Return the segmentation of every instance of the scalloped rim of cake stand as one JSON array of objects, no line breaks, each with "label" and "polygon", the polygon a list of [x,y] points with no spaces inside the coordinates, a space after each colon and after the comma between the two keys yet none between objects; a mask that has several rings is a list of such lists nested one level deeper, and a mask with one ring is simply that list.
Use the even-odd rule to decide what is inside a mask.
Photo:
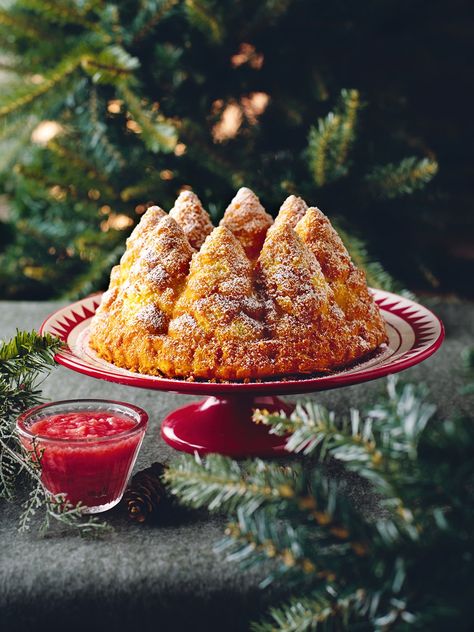
[{"label": "scalloped rim of cake stand", "polygon": [[286,394],[320,391],[351,385],[375,379],[407,369],[427,359],[440,347],[444,338],[444,328],[440,319],[427,308],[407,298],[385,291],[372,289],[375,301],[379,306],[386,323],[389,341],[376,355],[354,366],[327,375],[296,379],[259,381],[246,383],[237,382],[188,381],[134,373],[120,368],[97,357],[87,344],[88,324],[100,303],[101,293],[94,294],[57,310],[45,319],[39,330],[41,334],[49,333],[58,337],[65,343],[65,347],[55,354],[55,361],[68,368],[91,377],[136,387],[196,395],[203,394],[229,397],[240,394],[255,395]]}]

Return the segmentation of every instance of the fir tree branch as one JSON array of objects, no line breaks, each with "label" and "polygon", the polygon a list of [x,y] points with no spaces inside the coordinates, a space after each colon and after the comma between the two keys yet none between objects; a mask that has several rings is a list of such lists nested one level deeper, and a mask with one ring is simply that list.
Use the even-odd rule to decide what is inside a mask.
[{"label": "fir tree branch", "polygon": [[157,116],[150,111],[143,108],[139,100],[126,85],[122,85],[120,89],[131,115],[141,128],[141,137],[146,147],[151,151],[155,153],[162,152],[169,152],[173,151],[177,143],[177,133],[174,125],[165,119]]},{"label": "fir tree branch", "polygon": [[[115,192],[110,183],[106,174],[102,173],[96,168],[94,164],[89,161],[76,151],[76,152],[60,139],[56,138],[48,142],[47,149],[55,154],[62,159],[68,160],[68,164],[82,171],[87,172],[88,178],[84,184],[88,189],[94,181],[100,183],[100,188],[106,196],[113,199],[115,196]],[[45,186],[50,186],[54,183],[46,179],[43,182]],[[30,178],[32,175],[28,174]],[[27,174],[22,170],[23,173]]]},{"label": "fir tree branch", "polygon": [[221,41],[224,35],[223,28],[215,14],[215,6],[207,0],[185,0],[185,6],[189,21],[197,28],[207,34],[213,42],[217,43]]},{"label": "fir tree branch", "polygon": [[133,47],[147,37],[160,22],[169,15],[174,7],[178,4],[178,0],[154,0],[141,3],[142,7],[135,17],[132,26],[132,33],[134,33],[132,43]]},{"label": "fir tree branch", "polygon": [[361,107],[361,102],[359,93],[356,89],[348,90],[343,89],[341,92],[341,99],[343,104],[342,108],[343,110],[342,125],[340,133],[339,146],[336,158],[336,163],[340,168],[344,165],[347,159],[349,151],[355,139],[355,129],[357,121],[357,116],[358,112]]},{"label": "fir tree branch", "polygon": [[0,9],[0,27],[7,27],[10,31],[15,33],[19,37],[25,37],[36,40],[39,38],[46,36],[47,32],[43,24],[37,24],[35,20],[33,20],[31,16],[25,16],[24,14],[14,13],[8,10]]},{"label": "fir tree branch", "polygon": [[310,164],[314,181],[319,186],[323,186],[327,181],[327,173],[329,170],[327,163],[327,158],[329,151],[329,146],[332,140],[336,135],[341,125],[340,116],[331,112],[327,115],[325,119],[319,119],[317,127],[311,127],[309,134],[308,145]]},{"label": "fir tree branch", "polygon": [[[305,404],[298,404],[294,412],[289,416],[282,413],[277,415],[262,411],[255,411],[253,420],[270,426],[273,432],[280,435],[291,433],[286,445],[287,451],[314,454],[319,462],[323,462],[330,458],[342,461],[347,469],[368,480],[381,491],[394,493],[396,489],[396,479],[400,472],[400,465],[405,459],[416,459],[418,441],[426,425],[435,412],[435,407],[424,402],[422,398],[424,393],[424,388],[415,389],[412,385],[407,385],[400,389],[396,387],[397,382],[395,378],[389,378],[387,382],[387,399],[363,414],[352,408],[349,417],[338,421],[334,414],[310,401]],[[395,498],[394,503],[400,504]]]},{"label": "fir tree branch", "polygon": [[355,139],[355,132],[358,111],[361,107],[360,96],[358,90],[342,90],[339,104],[335,111],[330,113],[324,118],[318,119],[318,125],[310,128],[308,143],[308,156],[313,179],[317,186],[321,187],[346,175],[348,168],[347,161],[349,152]]},{"label": "fir tree branch", "polygon": [[107,135],[107,126],[103,120],[99,112],[99,100],[96,87],[91,88],[88,106],[88,111],[91,128],[93,132],[88,142],[94,153],[97,158],[105,158],[101,162],[103,166],[103,170],[108,173],[124,168],[126,164],[122,155],[118,149],[109,139]]},{"label": "fir tree branch", "polygon": [[35,84],[24,84],[18,87],[5,96],[0,101],[0,118],[4,117],[28,106],[34,101],[50,92],[59,84],[78,69],[82,62],[84,53],[80,50],[76,50],[65,58],[64,60],[53,69],[44,74],[41,83]]},{"label": "fir tree branch", "polygon": [[64,495],[58,494],[54,496],[48,496],[45,498],[46,504],[46,510],[43,523],[40,528],[40,533],[43,533],[50,528],[52,521],[54,521],[78,532],[83,537],[90,537],[94,538],[100,536],[113,533],[113,528],[108,524],[96,516],[83,514],[81,503],[74,505],[67,501]]},{"label": "fir tree branch", "polygon": [[[232,520],[217,550],[245,568],[266,563],[262,587],[281,576],[295,595],[289,602],[272,611],[272,619],[252,627],[259,632],[270,630],[291,631],[327,629],[370,629],[378,632],[412,626],[441,629],[452,620],[464,620],[461,612],[447,603],[458,604],[458,594],[446,599],[446,575],[453,573],[458,577],[457,590],[464,594],[463,584],[470,576],[469,561],[474,548],[472,514],[474,471],[469,455],[474,441],[472,426],[459,420],[428,425],[435,408],[424,401],[425,389],[411,385],[397,388],[396,379],[388,380],[387,397],[361,413],[352,410],[348,420],[337,420],[336,416],[315,405],[298,405],[293,416],[273,415],[261,411],[255,415],[279,433],[301,434],[293,447],[305,449],[314,436],[313,461],[297,474],[299,484],[288,497],[263,495],[256,506],[235,495],[229,506]],[[226,459],[214,462],[211,495],[205,466],[195,461],[193,471],[193,499],[198,507],[225,495],[251,464],[240,465]],[[352,496],[353,478],[349,488],[347,475],[353,472],[369,481],[368,494],[376,491],[379,510],[370,509],[371,515],[365,515]],[[328,458],[337,460],[343,470],[334,479],[323,466]],[[472,370],[474,353],[467,354],[467,367]],[[198,467],[203,469],[201,491]]]},{"label": "fir tree branch", "polygon": [[89,54],[84,54],[81,60],[81,65],[86,72],[91,75],[94,82],[114,85],[122,83],[130,77],[134,70],[138,68],[140,64],[139,60],[135,57],[131,56],[125,49],[118,45],[112,45],[104,48],[99,53]]},{"label": "fir tree branch", "polygon": [[0,137],[1,141],[0,148],[0,173],[5,173],[15,162],[24,151],[26,146],[30,141],[32,132],[38,123],[38,117],[34,116],[21,116],[8,125],[2,126],[3,128],[0,132]]},{"label": "fir tree branch", "polygon": [[70,24],[80,26],[90,31],[101,31],[98,24],[86,18],[85,14],[89,8],[86,4],[86,11],[80,11],[76,4],[71,3],[64,0],[56,0],[52,1],[44,0],[20,0],[23,7],[28,8],[41,15],[49,21],[60,24]]},{"label": "fir tree branch", "polygon": [[367,183],[370,191],[374,197],[382,199],[391,199],[402,196],[411,194],[417,190],[424,188],[426,184],[430,182],[438,172],[438,165],[436,161],[426,158],[420,160],[415,157],[409,157],[404,159],[398,164],[390,163],[386,165],[374,167],[365,177]]},{"label": "fir tree branch", "polygon": [[253,624],[251,628],[252,632],[316,632],[320,630],[337,629],[346,629],[353,613],[354,607],[360,600],[360,593],[347,596],[340,596],[333,587],[325,585],[322,589],[317,590],[307,597],[294,598],[279,608],[272,608],[270,612],[271,620]]},{"label": "fir tree branch", "polygon": [[310,547],[311,536],[315,536],[315,532],[302,525],[294,527],[290,524],[280,522],[274,512],[267,509],[249,512],[243,507],[238,507],[237,512],[237,521],[229,524],[225,532],[227,537],[216,546],[216,552],[224,553],[228,562],[238,562],[242,568],[249,568],[258,565],[267,560],[271,560],[275,563],[260,583],[260,587],[264,588],[277,579],[285,575],[285,580],[295,585],[301,583],[308,583],[308,580],[317,576],[321,578],[331,572],[316,567],[306,552]]},{"label": "fir tree branch", "polygon": [[212,511],[231,511],[238,505],[243,505],[252,511],[259,507],[263,502],[270,502],[294,497],[297,491],[295,483],[300,470],[299,466],[289,468],[267,463],[259,459],[241,465],[231,459],[218,455],[209,455],[204,462],[198,456],[192,457],[184,455],[166,470],[165,478],[170,485],[171,492],[178,495],[183,502],[194,507],[206,507]]}]

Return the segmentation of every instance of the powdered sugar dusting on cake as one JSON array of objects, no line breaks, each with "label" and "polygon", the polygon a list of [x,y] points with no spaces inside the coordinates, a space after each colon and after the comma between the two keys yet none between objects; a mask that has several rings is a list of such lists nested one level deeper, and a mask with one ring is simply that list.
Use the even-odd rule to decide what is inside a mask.
[{"label": "powdered sugar dusting on cake", "polygon": [[320,307],[322,303],[327,302],[329,289],[316,259],[303,245],[295,232],[286,223],[281,223],[269,232],[257,264],[257,273],[263,292],[276,303],[279,309],[289,314],[297,314],[304,319],[307,314],[311,314],[315,307]]},{"label": "powdered sugar dusting on cake", "polygon": [[143,324],[150,333],[156,334],[165,332],[167,327],[168,320],[161,310],[154,304],[150,303],[138,311],[136,315],[136,320],[141,324]]},{"label": "powdered sugar dusting on cake", "polygon": [[235,235],[242,245],[248,257],[253,260],[258,256],[267,232],[273,221],[272,217],[266,212],[255,193],[249,189],[244,187],[239,190],[226,210],[220,225],[226,227]]},{"label": "powdered sugar dusting on cake", "polygon": [[150,234],[141,258],[146,262],[153,266],[160,266],[160,271],[156,272],[158,276],[166,271],[169,275],[182,274],[187,270],[193,251],[183,231],[173,218],[166,215],[158,224]]},{"label": "powdered sugar dusting on cake", "polygon": [[204,333],[194,318],[194,317],[186,313],[171,319],[169,326],[169,335],[170,335],[179,339],[194,338],[198,338],[202,337]]},{"label": "powdered sugar dusting on cake", "polygon": [[295,227],[299,220],[303,218],[308,208],[306,202],[301,198],[294,195],[290,195],[283,203],[273,226],[277,226],[283,223],[287,223],[291,228]]},{"label": "powdered sugar dusting on cake", "polygon": [[146,235],[148,231],[158,224],[161,219],[166,216],[165,211],[158,206],[154,205],[149,207],[143,215],[140,221],[134,229],[127,240],[127,247],[133,246],[136,242]]},{"label": "powdered sugar dusting on cake", "polygon": [[318,260],[325,275],[330,280],[347,277],[351,267],[351,259],[340,237],[331,224],[328,218],[316,207],[311,207],[296,226],[295,230],[302,240],[309,248]]},{"label": "powdered sugar dusting on cake", "polygon": [[197,250],[201,247],[207,236],[213,231],[213,226],[208,213],[204,209],[198,197],[195,193],[186,190],[181,192],[169,214],[182,228],[192,247]]},{"label": "powdered sugar dusting on cake", "polygon": [[171,282],[171,278],[169,274],[166,270],[161,264],[157,264],[155,267],[150,270],[147,274],[147,279],[155,285],[156,285],[158,289],[165,289],[167,285]]}]

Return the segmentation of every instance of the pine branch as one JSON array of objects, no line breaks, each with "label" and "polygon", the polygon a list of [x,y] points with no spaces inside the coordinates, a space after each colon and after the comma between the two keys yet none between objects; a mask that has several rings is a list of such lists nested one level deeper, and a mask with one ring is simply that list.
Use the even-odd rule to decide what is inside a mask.
[{"label": "pine branch", "polygon": [[168,17],[174,7],[178,4],[178,0],[154,0],[154,1],[141,2],[142,6],[135,17],[132,25],[131,32],[134,33],[132,45],[135,45],[145,39],[164,18]]},{"label": "pine branch", "polygon": [[362,415],[358,410],[351,409],[349,418],[337,420],[334,414],[311,401],[304,404],[298,404],[294,412],[289,416],[282,413],[277,415],[257,410],[254,414],[254,420],[271,427],[271,431],[280,435],[291,433],[286,445],[287,451],[315,455],[318,462],[323,462],[330,458],[342,461],[347,469],[368,480],[384,493],[395,491],[394,482],[399,472],[399,464],[405,460],[416,458],[418,441],[427,423],[434,413],[435,407],[423,402],[424,389],[407,385],[400,389],[396,387],[397,382],[395,378],[389,378],[387,382],[387,392],[388,398]]},{"label": "pine branch", "polygon": [[353,614],[354,604],[360,603],[361,595],[357,594],[346,596],[341,596],[331,587],[324,586],[323,588],[315,591],[310,596],[299,598],[294,598],[279,608],[272,608],[270,612],[271,620],[253,624],[251,628],[252,632],[317,632],[321,630],[336,629],[346,629]]},{"label": "pine branch", "polygon": [[100,536],[113,532],[113,528],[96,516],[91,515],[85,516],[82,511],[82,506],[80,502],[75,506],[68,502],[63,494],[57,494],[56,496],[46,496],[46,510],[43,523],[40,528],[40,533],[43,533],[50,528],[52,521],[54,521],[76,531],[83,537],[90,537],[94,538]]},{"label": "pine branch", "polygon": [[316,569],[310,554],[313,542],[318,542],[318,530],[302,524],[296,526],[280,521],[271,506],[255,511],[249,511],[244,507],[237,507],[237,521],[229,524],[226,530],[226,538],[216,546],[216,551],[225,555],[228,562],[238,562],[242,568],[250,568],[268,560],[273,560],[274,564],[260,583],[260,587],[264,588],[277,579],[285,576],[286,583],[294,585],[304,584],[317,576],[322,577],[330,572],[322,567]]},{"label": "pine branch", "polygon": [[367,184],[372,195],[377,198],[384,199],[391,199],[410,194],[425,187],[434,177],[438,171],[438,165],[436,161],[426,158],[420,160],[415,157],[404,158],[399,164],[390,163],[386,165],[374,167],[365,177]]},{"label": "pine branch", "polygon": [[99,31],[100,29],[97,23],[89,20],[85,16],[89,8],[86,4],[85,11],[79,10],[77,4],[63,0],[56,0],[52,1],[44,0],[21,0],[22,6],[31,10],[43,16],[48,21],[62,25],[75,25],[80,26],[90,31]]},{"label": "pine branch", "polygon": [[154,153],[163,152],[167,153],[173,151],[177,143],[177,133],[174,125],[162,117],[158,116],[152,112],[143,108],[139,100],[127,86],[121,86],[120,90],[126,103],[131,115],[141,129],[141,137],[146,147]]},{"label": "pine branch", "polygon": [[330,113],[324,118],[318,119],[318,125],[310,128],[308,143],[308,156],[313,179],[317,186],[321,187],[346,175],[348,168],[347,160],[349,152],[355,139],[355,132],[358,111],[361,107],[360,96],[357,90],[342,90],[339,104],[335,111]]},{"label": "pine branch", "polygon": [[291,433],[286,445],[288,451],[301,452],[312,455],[318,465],[333,459],[343,464],[344,469],[368,481],[375,491],[383,496],[380,506],[388,512],[387,517],[375,524],[380,537],[388,543],[398,539],[403,535],[415,541],[420,537],[413,512],[406,507],[402,491],[411,479],[413,465],[416,461],[418,443],[421,435],[436,408],[423,402],[423,388],[416,389],[410,384],[397,391],[395,379],[388,379],[388,398],[362,415],[358,410],[351,409],[349,418],[337,420],[334,414],[313,403],[298,404],[291,416],[269,414],[265,411],[256,411],[255,416],[258,422],[269,425],[275,433],[283,435]]},{"label": "pine branch", "polygon": [[125,49],[118,45],[112,45],[106,47],[97,53],[83,55],[81,61],[82,68],[91,76],[94,83],[101,84],[119,85],[130,78],[133,72],[141,65],[137,58],[130,55]]},{"label": "pine branch", "polygon": [[358,112],[361,107],[360,96],[358,90],[349,90],[343,89],[341,92],[342,105],[340,106],[342,110],[342,125],[340,133],[339,145],[336,158],[336,163],[338,167],[342,167],[346,162],[350,150],[355,139],[355,131]]},{"label": "pine branch", "polygon": [[12,379],[24,377],[22,373],[32,371],[37,372],[48,367],[54,366],[54,354],[60,347],[62,342],[48,334],[43,336],[39,336],[34,332],[17,331],[16,336],[9,341],[5,342],[0,345],[0,379]]},{"label": "pine branch", "polygon": [[82,50],[78,49],[69,54],[64,60],[53,69],[44,74],[41,83],[35,84],[22,84],[0,99],[0,118],[4,117],[19,110],[25,108],[41,97],[49,93],[79,68],[83,60],[84,54]]},{"label": "pine branch", "polygon": [[207,34],[213,42],[218,43],[222,40],[224,36],[223,27],[216,17],[214,4],[206,0],[185,0],[185,6],[189,21],[197,28]]},{"label": "pine branch", "polygon": [[30,16],[2,9],[0,9],[0,27],[6,27],[10,34],[14,32],[17,37],[26,37],[37,41],[40,38],[44,37],[49,34],[42,23],[39,23]]},{"label": "pine branch", "polygon": [[[85,188],[89,189],[92,184],[98,183],[105,196],[113,199],[116,193],[110,184],[108,177],[105,173],[101,173],[90,161],[77,151],[76,152],[66,144],[67,139],[60,139],[56,138],[48,143],[46,148],[60,158],[66,160],[67,164],[87,174],[87,178],[84,175],[82,184]],[[51,180],[46,179],[42,181],[46,188],[54,184]],[[21,170],[24,175],[31,178],[33,174],[29,174],[26,170]]]},{"label": "pine branch", "polygon": [[[331,629],[372,629],[379,632],[413,626],[442,629],[443,621],[464,620],[461,611],[446,606],[451,602],[457,604],[458,595],[447,597],[446,575],[456,575],[458,593],[470,573],[468,561],[474,549],[472,514],[474,471],[470,457],[474,443],[472,425],[461,420],[428,425],[435,408],[424,401],[425,389],[411,385],[398,387],[393,377],[388,382],[386,398],[362,413],[352,410],[349,417],[342,420],[314,404],[298,405],[293,415],[270,415],[264,411],[256,412],[256,418],[281,434],[293,433],[294,442],[291,449],[309,451],[314,459],[296,474],[298,483],[290,494],[261,495],[257,503],[235,493],[235,484],[245,479],[245,472],[252,464],[238,464],[228,459],[213,462],[211,482],[207,465],[195,460],[191,474],[193,502],[200,507],[217,499],[218,506],[231,512],[231,521],[217,550],[245,568],[256,566],[265,572],[261,587],[282,576],[294,595],[290,602],[272,611],[272,620],[253,625],[256,632]],[[352,496],[353,473],[368,480],[367,491],[378,504],[367,516]],[[334,478],[324,466],[330,459],[340,464],[340,472]],[[468,369],[472,369],[474,353],[466,353]],[[229,504],[219,501],[227,494],[232,498]]]},{"label": "pine branch", "polygon": [[0,173],[4,173],[11,168],[13,164],[19,157],[31,139],[31,135],[38,122],[38,117],[34,116],[21,116],[9,125],[2,126],[3,128],[0,132]]},{"label": "pine branch", "polygon": [[183,456],[166,470],[165,478],[174,494],[178,495],[183,502],[193,507],[206,507],[212,511],[231,511],[238,506],[244,506],[250,511],[254,511],[263,503],[292,498],[298,492],[295,484],[300,470],[299,466],[288,468],[258,460],[241,464],[219,455],[210,455],[203,461],[198,457]]},{"label": "pine branch", "polygon": [[106,173],[110,173],[118,169],[123,169],[127,163],[118,149],[109,139],[107,133],[107,125],[103,120],[99,112],[99,102],[97,90],[94,86],[90,92],[88,112],[90,121],[89,123],[93,132],[88,142],[89,146],[93,149],[96,159],[100,158],[103,169]]},{"label": "pine branch", "polygon": [[110,46],[95,54],[85,50],[83,46],[79,46],[64,59],[53,69],[43,74],[41,83],[23,83],[10,90],[10,92],[0,100],[0,118],[4,117],[27,107],[40,98],[50,93],[81,67],[84,71],[90,75],[95,83],[115,84],[124,82],[137,67],[138,61],[119,46]]}]

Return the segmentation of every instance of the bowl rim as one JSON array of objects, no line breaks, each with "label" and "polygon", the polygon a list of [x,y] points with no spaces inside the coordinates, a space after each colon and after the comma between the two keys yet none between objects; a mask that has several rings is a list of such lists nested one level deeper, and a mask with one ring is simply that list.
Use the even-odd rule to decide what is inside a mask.
[{"label": "bowl rim", "polygon": [[[60,400],[39,404],[28,409],[20,414],[17,418],[15,426],[19,435],[30,440],[39,440],[43,443],[54,443],[66,445],[72,444],[81,445],[104,443],[120,439],[120,440],[139,433],[145,430],[149,419],[148,413],[143,409],[131,403],[116,400],[93,398],[79,398],[75,399]],[[72,438],[66,437],[53,437],[32,433],[26,425],[27,419],[35,415],[44,410],[47,413],[48,409],[59,408],[66,405],[77,405],[77,409],[73,410],[69,410],[66,412],[79,412],[83,410],[87,411],[86,405],[90,406],[96,404],[98,408],[94,409],[89,408],[90,412],[108,411],[114,412],[113,407],[118,406],[130,410],[137,423],[131,428],[127,429],[115,434],[99,437]],[[59,409],[56,414],[61,412]]]}]

